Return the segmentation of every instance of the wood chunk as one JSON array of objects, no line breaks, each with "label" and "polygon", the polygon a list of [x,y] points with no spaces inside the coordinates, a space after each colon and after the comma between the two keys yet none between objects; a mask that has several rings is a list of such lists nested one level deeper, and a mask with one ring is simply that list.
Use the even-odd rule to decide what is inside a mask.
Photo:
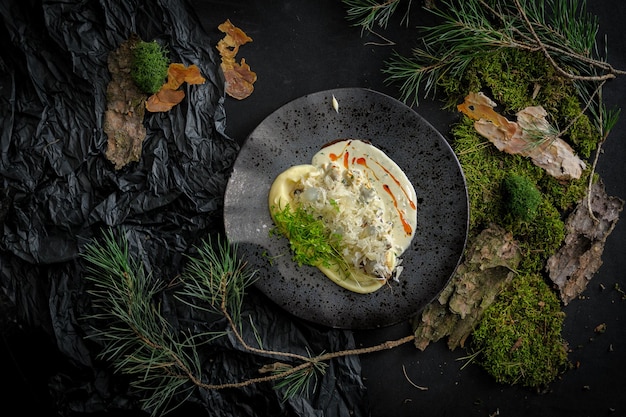
[{"label": "wood chunk", "polygon": [[111,74],[111,80],[107,86],[107,109],[105,113],[103,130],[107,136],[107,149],[105,154],[108,160],[112,162],[117,171],[131,162],[139,161],[141,154],[143,142],[146,136],[146,130],[143,124],[145,109],[146,96],[136,85],[131,76],[132,49],[141,40],[136,36],[131,36],[128,40],[122,43],[117,50],[110,53],[108,59],[108,68]]},{"label": "wood chunk", "polygon": [[616,197],[610,197],[606,194],[603,182],[599,181],[590,189],[592,216],[589,211],[589,200],[586,196],[568,217],[566,224],[566,234],[563,246],[552,256],[547,261],[546,268],[550,278],[559,290],[561,300],[566,305],[581,294],[586,288],[589,282],[602,264],[602,256],[606,240],[614,228],[624,205],[624,201]]},{"label": "wood chunk", "polygon": [[468,247],[464,261],[458,268],[450,282],[435,301],[428,305],[413,322],[414,332],[416,337],[415,344],[418,349],[423,350],[431,343],[446,337],[448,346],[452,351],[459,346],[463,347],[466,340],[483,316],[484,312],[495,300],[497,296],[511,281],[515,275],[514,271],[521,259],[521,253],[511,234],[495,224],[480,233]]}]

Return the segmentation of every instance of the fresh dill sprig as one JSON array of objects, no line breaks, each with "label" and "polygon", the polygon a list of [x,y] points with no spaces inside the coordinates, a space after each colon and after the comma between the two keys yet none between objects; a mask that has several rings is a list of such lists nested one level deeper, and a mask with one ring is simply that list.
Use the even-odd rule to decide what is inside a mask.
[{"label": "fresh dill sprig", "polygon": [[331,232],[320,218],[318,219],[304,208],[299,206],[292,210],[291,205],[287,204],[281,209],[275,207],[271,208],[276,227],[269,231],[271,235],[281,234],[289,239],[294,261],[300,266],[305,265],[315,266],[345,265],[345,261],[341,255],[342,243],[341,235]]}]

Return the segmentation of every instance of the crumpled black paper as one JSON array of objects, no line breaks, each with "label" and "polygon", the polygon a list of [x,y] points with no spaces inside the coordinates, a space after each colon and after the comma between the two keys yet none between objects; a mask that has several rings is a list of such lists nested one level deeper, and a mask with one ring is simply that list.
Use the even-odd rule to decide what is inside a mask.
[{"label": "crumpled black paper", "polygon": [[[128,236],[132,255],[141,254],[150,274],[167,280],[179,273],[186,257],[205,236],[222,233],[222,195],[239,146],[225,134],[224,92],[214,40],[210,39],[182,0],[99,0],[71,1],[4,0],[0,4],[0,174],[2,181],[0,197],[0,283],[4,292],[15,305],[19,323],[44,329],[70,365],[50,378],[51,394],[61,415],[137,409],[141,395],[129,391],[122,376],[113,374],[109,365],[96,359],[98,345],[84,337],[88,332],[80,316],[89,309],[81,252],[85,245],[112,227]],[[207,82],[203,85],[185,86],[185,100],[168,113],[147,114],[144,122],[148,133],[140,160],[117,171],[104,155],[107,139],[102,129],[106,102],[106,87],[110,79],[107,67],[107,55],[134,32],[145,40],[156,40],[167,47],[171,61],[198,65]],[[187,401],[215,416],[327,416],[362,415],[366,407],[358,357],[350,357],[333,361],[314,395],[284,402],[270,385],[255,385],[239,390],[196,392]],[[286,317],[259,294],[251,293],[246,303],[247,315],[254,317],[255,325],[275,349],[319,352],[353,347],[351,332],[322,329]],[[244,354],[233,341],[225,340],[222,345],[200,352],[207,358],[205,372],[215,376],[246,375],[260,366],[260,359]],[[165,313],[186,326],[202,325],[201,320],[164,295]]]}]

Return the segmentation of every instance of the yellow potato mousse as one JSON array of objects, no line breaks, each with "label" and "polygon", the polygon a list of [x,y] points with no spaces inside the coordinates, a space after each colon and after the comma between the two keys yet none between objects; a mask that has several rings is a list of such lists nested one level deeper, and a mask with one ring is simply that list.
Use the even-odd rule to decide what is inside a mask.
[{"label": "yellow potato mousse", "polygon": [[325,146],[314,155],[310,164],[292,166],[277,176],[270,189],[269,196],[270,213],[279,230],[294,243],[297,228],[314,228],[311,224],[284,224],[285,210],[305,212],[310,222],[321,221],[326,229],[328,241],[335,241],[334,250],[338,256],[322,262],[313,260],[310,264],[318,268],[335,283],[351,291],[364,294],[376,291],[392,278],[397,280],[402,270],[400,257],[409,246],[417,228],[416,191],[401,168],[382,151],[368,142],[355,139],[346,139],[333,142]]}]

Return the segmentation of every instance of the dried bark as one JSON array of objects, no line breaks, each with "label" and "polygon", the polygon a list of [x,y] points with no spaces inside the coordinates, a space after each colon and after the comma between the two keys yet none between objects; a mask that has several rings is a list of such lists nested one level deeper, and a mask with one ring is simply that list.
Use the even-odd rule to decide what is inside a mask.
[{"label": "dried bark", "polygon": [[413,322],[416,348],[423,350],[431,343],[448,336],[448,347],[452,350],[459,346],[463,347],[467,338],[481,319],[486,309],[492,304],[499,293],[508,285],[515,275],[514,271],[521,259],[521,253],[511,234],[498,226],[492,225],[480,233],[468,247],[464,260],[449,283],[437,299],[427,306],[421,314]]},{"label": "dried bark", "polygon": [[[589,282],[602,264],[602,256],[606,240],[614,228],[624,205],[624,201],[616,197],[610,197],[606,194],[603,182],[599,181],[592,186],[589,194],[591,198],[590,203],[588,197],[583,199],[569,216],[566,222],[566,236],[563,246],[552,256],[548,260],[546,266],[549,277],[559,290],[561,299],[565,305],[580,295],[586,288]],[[593,212],[593,217],[590,213],[589,206]]]},{"label": "dried bark", "polygon": [[146,130],[143,124],[145,109],[146,96],[136,85],[131,76],[132,48],[141,40],[136,36],[131,36],[128,40],[122,43],[118,49],[110,53],[108,59],[108,68],[112,77],[107,87],[107,107],[103,129],[108,138],[107,144],[106,157],[115,165],[115,169],[120,169],[131,162],[139,161],[141,154],[143,142],[146,136]]},{"label": "dried bark", "polygon": [[482,93],[471,93],[465,98],[465,102],[459,105],[458,109],[469,117],[475,120],[474,126],[477,132],[494,144],[499,150],[511,154],[518,154],[531,159],[534,164],[542,168],[550,175],[558,179],[567,180],[580,178],[586,164],[578,157],[570,146],[558,136],[547,120],[547,113],[542,106],[532,106],[522,109],[516,114],[518,122],[512,122],[495,111],[496,103]]}]

